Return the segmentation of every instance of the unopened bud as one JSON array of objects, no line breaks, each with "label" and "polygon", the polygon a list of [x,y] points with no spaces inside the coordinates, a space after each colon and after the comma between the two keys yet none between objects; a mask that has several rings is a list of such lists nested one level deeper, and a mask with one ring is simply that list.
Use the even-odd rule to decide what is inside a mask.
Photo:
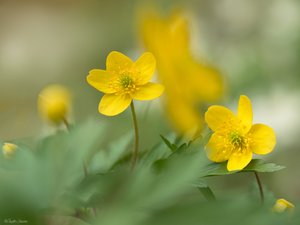
[{"label": "unopened bud", "polygon": [[43,89],[40,93],[38,99],[38,108],[40,113],[43,118],[47,120],[56,124],[58,124],[62,122],[66,119],[66,117],[70,110],[71,101],[70,98],[70,92],[64,87],[60,85],[50,85]]},{"label": "unopened bud", "polygon": [[3,147],[2,148],[3,153],[4,157],[8,159],[13,157],[17,149],[17,145],[10,143],[4,143]]},{"label": "unopened bud", "polygon": [[285,199],[281,198],[282,199],[278,199],[272,209],[274,212],[281,213],[285,211],[291,211],[295,206],[291,203]]}]

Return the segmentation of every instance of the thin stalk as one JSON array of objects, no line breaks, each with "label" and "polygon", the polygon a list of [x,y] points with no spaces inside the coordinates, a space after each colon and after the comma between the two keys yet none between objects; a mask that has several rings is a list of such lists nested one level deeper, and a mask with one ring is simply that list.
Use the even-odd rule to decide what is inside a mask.
[{"label": "thin stalk", "polygon": [[83,169],[85,179],[88,175],[88,172],[87,167],[84,161],[83,160],[82,166],[83,164]]},{"label": "thin stalk", "polygon": [[257,172],[254,172],[257,183],[259,188],[261,201],[262,205],[264,202],[264,194],[262,184]]},{"label": "thin stalk", "polygon": [[137,119],[135,111],[135,109],[133,101],[132,100],[130,107],[131,105],[131,110],[133,122],[135,135],[135,140],[133,152],[132,156],[131,165],[131,171],[133,171],[136,165],[138,158],[139,142],[139,133],[138,128]]}]

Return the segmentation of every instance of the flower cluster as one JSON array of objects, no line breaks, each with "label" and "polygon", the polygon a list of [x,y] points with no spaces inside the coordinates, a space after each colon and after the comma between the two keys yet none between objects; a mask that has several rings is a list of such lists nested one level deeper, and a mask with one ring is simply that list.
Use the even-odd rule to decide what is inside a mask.
[{"label": "flower cluster", "polygon": [[[25,136],[19,139],[10,137],[0,138],[0,145],[2,149],[0,156],[0,214],[4,223],[55,224],[85,224],[122,225],[156,224],[189,225],[199,224],[214,225],[229,224],[240,224],[242,219],[246,218],[245,224],[253,224],[257,221],[266,224],[299,224],[300,215],[294,212],[296,205],[283,198],[278,198],[265,187],[260,177],[260,173],[272,173],[285,167],[263,160],[261,156],[273,152],[277,143],[275,131],[267,125],[254,122],[251,98],[240,94],[236,111],[218,104],[226,98],[224,77],[215,67],[196,57],[190,36],[192,32],[188,18],[182,11],[173,12],[164,17],[159,11],[146,9],[139,17],[141,39],[145,52],[140,55],[134,54],[140,50],[132,49],[134,59],[118,51],[111,51],[106,57],[105,67],[91,67],[83,73],[77,73],[83,80],[82,84],[90,88],[91,93],[100,96],[93,104],[97,119],[88,117],[87,122],[76,122],[76,116],[89,117],[93,115],[72,114],[72,94],[68,88],[59,84],[48,85],[41,90],[37,97],[37,108],[41,116],[51,127],[52,134],[45,133],[37,134],[38,138]],[[212,176],[216,179],[240,173],[237,179],[246,174],[257,183],[257,188],[251,188],[251,193],[236,198],[236,193],[232,191],[225,195],[221,193],[215,194],[221,188],[211,188],[206,179]],[[162,108],[157,104],[151,108],[136,108],[135,104],[139,101],[153,100],[161,97]],[[111,125],[112,116],[118,115],[130,109],[132,120],[132,135],[127,135],[126,126],[129,115],[125,113]],[[86,104],[90,99],[77,88],[76,96],[81,95]],[[88,114],[88,109],[78,104],[82,111]],[[126,124],[119,121],[125,118]],[[161,110],[155,113],[153,108]],[[140,122],[146,122],[140,128]],[[233,94],[241,89],[234,89]],[[4,124],[4,128],[12,128]]]}]

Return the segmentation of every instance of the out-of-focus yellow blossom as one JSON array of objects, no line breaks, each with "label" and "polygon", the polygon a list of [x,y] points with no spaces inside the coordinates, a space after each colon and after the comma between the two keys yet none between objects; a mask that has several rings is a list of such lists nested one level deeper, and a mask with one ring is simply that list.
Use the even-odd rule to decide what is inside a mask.
[{"label": "out-of-focus yellow blossom", "polygon": [[281,198],[282,199],[277,199],[277,200],[272,209],[273,211],[274,212],[281,213],[288,210],[289,211],[293,210],[296,207],[293,204],[285,199]]},{"label": "out-of-focus yellow blossom", "polygon": [[3,154],[5,158],[9,159],[13,157],[17,149],[17,145],[10,143],[4,143],[3,147],[2,148]]},{"label": "out-of-focus yellow blossom", "polygon": [[162,85],[149,82],[154,73],[156,65],[156,61],[153,55],[148,52],[143,54],[138,60],[134,62],[129,58],[120,52],[112,51],[108,56],[106,62],[106,70],[95,69],[90,71],[86,81],[92,86],[105,94],[101,100],[98,109],[100,113],[109,116],[114,116],[124,111],[131,103],[133,99],[138,100],[151,100],[157,98],[163,93],[164,89]]},{"label": "out-of-focus yellow blossom", "polygon": [[222,162],[228,160],[227,167],[228,171],[241,170],[248,165],[252,158],[253,153],[258,154],[267,154],[271,152],[275,146],[276,142],[275,134],[272,128],[262,124],[256,124],[252,125],[253,118],[251,100],[246,96],[242,95],[239,100],[238,111],[237,115],[227,108],[220,106],[211,106],[205,114],[205,120],[210,128],[214,131],[206,147],[208,158],[215,162]]},{"label": "out-of-focus yellow blossom", "polygon": [[38,97],[38,109],[42,117],[47,120],[56,124],[58,124],[65,121],[68,114],[70,110],[71,104],[71,96],[69,90],[63,86],[56,84],[52,85],[50,85],[44,88],[40,93]]},{"label": "out-of-focus yellow blossom", "polygon": [[157,62],[159,77],[165,87],[166,101],[166,107],[168,115],[176,130],[181,134],[189,133],[192,131],[200,131],[203,126],[203,120],[198,108],[205,103],[213,102],[219,99],[223,92],[223,83],[220,74],[213,68],[195,59],[190,48],[190,38],[188,22],[181,12],[176,12],[166,18],[161,17],[155,10],[152,11],[143,11],[139,19],[141,20],[140,28],[142,37],[145,47],[155,55]]}]

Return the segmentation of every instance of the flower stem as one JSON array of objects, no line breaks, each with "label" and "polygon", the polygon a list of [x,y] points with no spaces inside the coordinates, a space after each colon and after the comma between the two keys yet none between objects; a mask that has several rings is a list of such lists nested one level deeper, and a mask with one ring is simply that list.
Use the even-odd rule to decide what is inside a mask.
[{"label": "flower stem", "polygon": [[264,194],[262,184],[259,177],[257,172],[254,172],[257,183],[259,188],[261,201],[262,205],[264,202]]},{"label": "flower stem", "polygon": [[88,176],[88,172],[87,167],[84,161],[83,161],[82,165],[83,167],[84,177],[86,178]]},{"label": "flower stem", "polygon": [[134,148],[132,156],[131,167],[131,171],[133,171],[137,162],[138,158],[139,142],[139,133],[138,128],[137,119],[135,111],[135,109],[133,101],[131,103],[131,110],[133,122],[135,134],[135,139]]}]

